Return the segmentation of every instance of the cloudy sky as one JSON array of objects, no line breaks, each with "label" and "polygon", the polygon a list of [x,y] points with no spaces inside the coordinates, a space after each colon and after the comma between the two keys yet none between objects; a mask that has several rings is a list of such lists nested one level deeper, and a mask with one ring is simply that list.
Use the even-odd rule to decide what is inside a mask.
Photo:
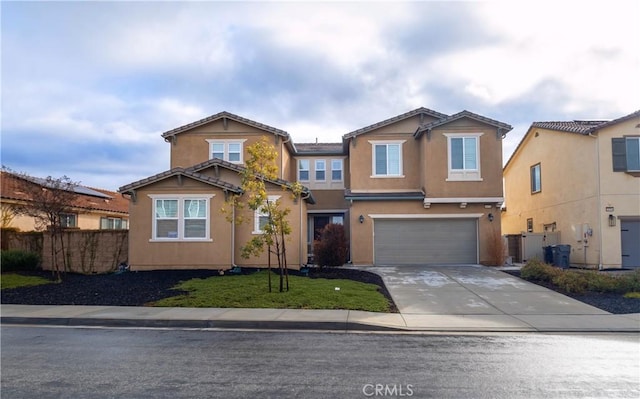
[{"label": "cloudy sky", "polygon": [[465,109],[515,126],[504,142],[505,163],[532,121],[616,118],[640,109],[640,5],[639,1],[537,1],[496,2],[287,2],[1,2],[1,80],[2,165],[37,176],[67,176],[86,185],[116,190],[120,186],[169,168],[169,147],[160,136],[162,132],[225,110],[289,132],[296,142],[338,142],[345,133],[422,106],[450,115]]}]

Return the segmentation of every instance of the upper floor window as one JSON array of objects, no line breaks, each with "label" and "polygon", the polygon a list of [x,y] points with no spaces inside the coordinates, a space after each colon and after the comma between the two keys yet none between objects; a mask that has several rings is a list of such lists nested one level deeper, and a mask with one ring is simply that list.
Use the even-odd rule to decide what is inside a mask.
[{"label": "upper floor window", "polygon": [[198,194],[193,196],[182,195],[170,196],[151,196],[154,201],[153,212],[154,213],[152,239],[155,240],[208,240],[210,235],[209,222],[210,215],[209,208],[210,199],[214,195],[202,195]]},{"label": "upper floor window", "polygon": [[640,137],[627,137],[626,140],[626,155],[627,171],[640,171]]},{"label": "upper floor window", "polygon": [[324,160],[315,160],[315,180],[318,181],[325,181],[326,179],[326,161]]},{"label": "upper floor window", "polygon": [[128,227],[128,220],[126,219],[110,217],[101,217],[100,224],[100,229],[108,229],[112,230],[127,229]]},{"label": "upper floor window", "polygon": [[309,181],[309,172],[310,164],[309,160],[305,159],[302,159],[298,161],[298,180],[301,181]]},{"label": "upper floor window", "polygon": [[480,169],[480,156],[479,145],[481,133],[445,133],[448,143],[448,180],[481,180]]},{"label": "upper floor window", "polygon": [[541,191],[541,164],[539,163],[531,167],[530,171],[531,193],[537,193]]},{"label": "upper floor window", "polygon": [[[260,234],[264,233],[264,228],[269,222],[270,215],[267,207],[263,206],[254,212],[254,229],[253,234]],[[279,200],[280,196],[268,196],[267,200],[269,204],[273,204]]]},{"label": "upper floor window", "polygon": [[226,140],[208,139],[207,141],[210,147],[210,159],[216,158],[235,163],[243,163],[243,144],[246,140],[245,139],[239,140]]},{"label": "upper floor window", "polygon": [[335,159],[331,160],[331,173],[332,177],[331,177],[333,181],[342,181],[343,167],[343,163],[342,159]]},{"label": "upper floor window", "polygon": [[406,141],[370,141],[373,148],[372,161],[373,177],[403,177],[402,144]]}]

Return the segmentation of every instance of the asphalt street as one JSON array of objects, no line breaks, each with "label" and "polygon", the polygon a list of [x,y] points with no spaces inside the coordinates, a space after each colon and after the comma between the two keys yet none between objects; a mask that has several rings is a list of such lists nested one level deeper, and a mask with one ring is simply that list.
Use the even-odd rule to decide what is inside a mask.
[{"label": "asphalt street", "polygon": [[2,398],[236,398],[329,398],[403,397],[466,398],[574,398],[595,397],[640,398],[640,337],[636,334],[582,335],[503,334],[495,335],[431,335],[364,333],[233,331],[164,329],[127,329],[4,326],[1,331],[1,392]]}]

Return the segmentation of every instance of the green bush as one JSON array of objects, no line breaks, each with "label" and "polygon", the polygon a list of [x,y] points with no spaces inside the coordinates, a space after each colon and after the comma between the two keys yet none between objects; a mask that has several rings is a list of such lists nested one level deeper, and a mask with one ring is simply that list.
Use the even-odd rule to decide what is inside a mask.
[{"label": "green bush", "polygon": [[557,276],[553,277],[552,282],[555,285],[566,292],[571,293],[582,294],[586,292],[589,286],[589,280],[587,276],[583,273],[574,272],[566,271],[565,272],[561,271]]},{"label": "green bush", "polygon": [[19,250],[2,250],[0,253],[0,267],[2,272],[13,271],[29,271],[38,269],[40,265],[40,258],[37,253]]},{"label": "green bush", "polygon": [[526,265],[521,268],[521,277],[527,280],[540,282],[544,282],[551,283],[554,278],[562,274],[562,270],[542,262],[536,258],[528,261]]},{"label": "green bush", "polygon": [[631,274],[624,276],[620,278],[620,284],[623,292],[640,292],[640,270],[636,270]]},{"label": "green bush", "polygon": [[341,266],[345,264],[347,260],[348,247],[346,237],[344,226],[340,224],[327,224],[322,231],[320,240],[314,241],[314,253],[315,263],[321,267],[326,266]]}]

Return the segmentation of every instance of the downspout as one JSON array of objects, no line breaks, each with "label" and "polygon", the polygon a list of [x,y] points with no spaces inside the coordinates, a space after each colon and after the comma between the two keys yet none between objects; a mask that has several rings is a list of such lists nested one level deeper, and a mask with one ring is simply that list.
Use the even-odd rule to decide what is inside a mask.
[{"label": "downspout", "polygon": [[284,140],[282,140],[282,147],[280,152],[281,156],[281,169],[280,167],[281,174],[280,178],[284,179],[285,180],[290,180],[284,178],[283,174],[284,168],[284,150],[285,144],[290,142],[291,141],[291,137],[290,136]]},{"label": "downspout", "polygon": [[235,204],[233,204],[232,209],[231,233],[231,266],[234,267],[238,267],[235,263]]},{"label": "downspout", "polygon": [[299,206],[300,212],[299,210],[300,216],[300,226],[299,259],[300,265],[301,267],[307,264],[306,260],[303,264],[303,257],[302,259],[303,249],[303,241],[306,242],[306,239],[307,231],[303,231],[303,223],[302,204],[304,200],[308,199],[311,194],[309,192],[304,198],[301,194],[300,197],[300,202]]},{"label": "downspout", "polygon": [[[597,187],[598,207],[597,212],[598,221],[599,243],[598,270],[603,270],[603,265],[602,263],[603,257],[602,253],[603,249],[603,241],[602,218],[601,212],[602,208],[601,185],[601,171],[599,147],[599,141],[598,137],[593,135],[593,133],[589,133],[589,137],[596,139],[596,164],[597,178],[598,182]],[[585,268],[586,266],[586,248],[585,250]]]}]

